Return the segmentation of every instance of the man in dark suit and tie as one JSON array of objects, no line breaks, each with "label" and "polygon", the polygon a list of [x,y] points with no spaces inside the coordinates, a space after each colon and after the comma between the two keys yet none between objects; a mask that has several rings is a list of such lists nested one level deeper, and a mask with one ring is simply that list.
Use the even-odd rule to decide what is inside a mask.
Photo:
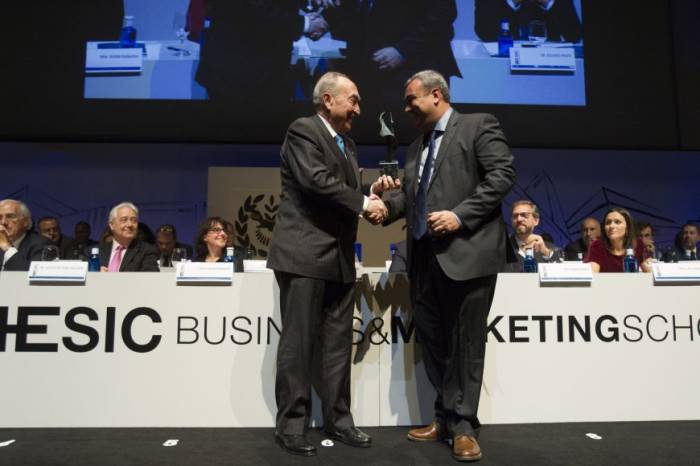
[{"label": "man in dark suit and tie", "polygon": [[58,219],[52,216],[41,217],[37,222],[37,226],[40,234],[49,240],[50,243],[59,249],[59,259],[77,259],[77,257],[73,257],[74,240],[62,233]]},{"label": "man in dark suit and tie", "polygon": [[677,259],[682,261],[695,260],[700,260],[700,256],[697,245],[700,240],[700,231],[697,225],[693,223],[686,223],[681,228],[677,236],[675,247]]},{"label": "man in dark suit and tie", "polygon": [[114,240],[100,244],[99,253],[101,271],[106,272],[159,272],[157,263],[158,257],[158,251],[154,246],[138,240],[138,208],[130,202],[123,202],[111,209],[109,216],[109,226]]},{"label": "man in dark suit and tie", "polygon": [[42,248],[49,244],[48,240],[31,230],[32,226],[32,220],[31,213],[28,208],[23,202],[10,199],[0,200],[0,270],[15,271],[28,271],[31,262],[41,260]]},{"label": "man in dark suit and tie", "polygon": [[485,114],[461,114],[451,108],[449,90],[445,79],[434,70],[417,72],[407,81],[404,95],[405,107],[422,133],[408,148],[403,184],[384,176],[372,185],[375,194],[388,189],[402,188],[387,201],[388,223],[405,216],[407,223],[408,263],[414,316],[418,338],[422,344],[426,372],[437,392],[434,421],[429,426],[410,430],[407,438],[416,441],[434,441],[453,437],[453,457],[459,461],[480,460],[482,453],[476,440],[480,425],[477,414],[484,363],[487,318],[494,292],[497,274],[505,263],[507,242],[500,204],[513,185],[515,178],[512,155],[498,122],[493,116]]},{"label": "man in dark suit and tie", "polygon": [[276,396],[278,409],[276,421],[276,440],[287,452],[307,456],[316,455],[316,448],[306,440],[305,434],[311,412],[310,387],[314,352],[320,356],[320,379],[319,394],[323,405],[324,429],[331,438],[356,447],[370,447],[371,438],[355,427],[350,408],[350,380],[354,284],[356,277],[354,262],[354,246],[360,213],[374,223],[379,222],[386,212],[381,199],[363,196],[354,142],[347,135],[360,111],[358,89],[348,77],[339,73],[327,73],[318,80],[313,92],[313,100],[318,112],[315,116],[297,119],[290,125],[281,150],[281,202],[269,252],[268,267],[274,270],[279,287],[282,329],[277,355]]}]

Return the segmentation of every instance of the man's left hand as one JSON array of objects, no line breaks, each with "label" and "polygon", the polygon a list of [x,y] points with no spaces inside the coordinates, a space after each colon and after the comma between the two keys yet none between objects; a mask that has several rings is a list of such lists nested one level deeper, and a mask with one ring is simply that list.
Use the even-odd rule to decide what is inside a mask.
[{"label": "man's left hand", "polygon": [[428,228],[436,235],[440,236],[455,232],[460,229],[461,225],[458,218],[454,212],[447,210],[444,211],[432,212],[428,214],[427,220]]},{"label": "man's left hand", "polygon": [[397,68],[402,65],[405,60],[402,54],[394,47],[388,47],[375,51],[371,59],[379,65],[379,69],[386,70],[391,70]]}]

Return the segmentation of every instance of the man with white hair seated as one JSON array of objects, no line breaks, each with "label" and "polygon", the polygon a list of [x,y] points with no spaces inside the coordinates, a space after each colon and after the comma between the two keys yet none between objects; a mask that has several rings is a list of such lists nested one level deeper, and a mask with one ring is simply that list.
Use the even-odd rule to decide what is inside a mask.
[{"label": "man with white hair seated", "polygon": [[28,271],[31,261],[41,260],[42,248],[49,243],[44,237],[32,231],[32,220],[31,213],[28,208],[23,202],[10,199],[5,199],[0,202],[0,269],[10,271]]},{"label": "man with white hair seated", "polygon": [[159,272],[157,263],[158,253],[156,247],[138,239],[138,208],[130,202],[123,202],[112,208],[109,215],[109,226],[113,239],[100,245],[99,252],[101,271],[106,272]]}]

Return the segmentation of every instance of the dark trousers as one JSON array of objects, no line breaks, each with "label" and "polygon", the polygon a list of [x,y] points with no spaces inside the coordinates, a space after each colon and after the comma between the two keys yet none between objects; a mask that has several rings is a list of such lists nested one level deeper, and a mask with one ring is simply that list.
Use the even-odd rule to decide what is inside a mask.
[{"label": "dark trousers", "polygon": [[350,409],[350,378],[351,362],[354,283],[333,282],[281,272],[275,272],[280,291],[282,330],[277,353],[277,367],[275,391],[278,410],[275,427],[279,433],[290,435],[302,435],[308,425],[311,412],[311,390],[312,377],[317,371],[318,381],[314,386],[322,401],[325,430],[344,430],[354,425]]},{"label": "dark trousers", "polygon": [[434,253],[429,238],[414,243],[410,278],[414,320],[418,339],[422,345],[424,363],[428,377],[437,392],[435,407],[436,420],[446,425],[451,435],[469,435],[478,436],[480,425],[477,415],[484,365],[487,319],[493,297],[496,281],[496,274],[463,281],[455,281],[445,275]]}]

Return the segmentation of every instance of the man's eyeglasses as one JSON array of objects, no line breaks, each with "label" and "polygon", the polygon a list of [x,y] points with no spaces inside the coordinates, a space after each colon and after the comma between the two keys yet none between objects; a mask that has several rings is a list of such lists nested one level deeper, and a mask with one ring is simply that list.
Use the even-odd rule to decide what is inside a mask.
[{"label": "man's eyeglasses", "polygon": [[13,222],[17,221],[19,218],[20,217],[16,214],[14,213],[10,213],[8,214],[0,214],[0,222],[6,219],[7,220]]}]

